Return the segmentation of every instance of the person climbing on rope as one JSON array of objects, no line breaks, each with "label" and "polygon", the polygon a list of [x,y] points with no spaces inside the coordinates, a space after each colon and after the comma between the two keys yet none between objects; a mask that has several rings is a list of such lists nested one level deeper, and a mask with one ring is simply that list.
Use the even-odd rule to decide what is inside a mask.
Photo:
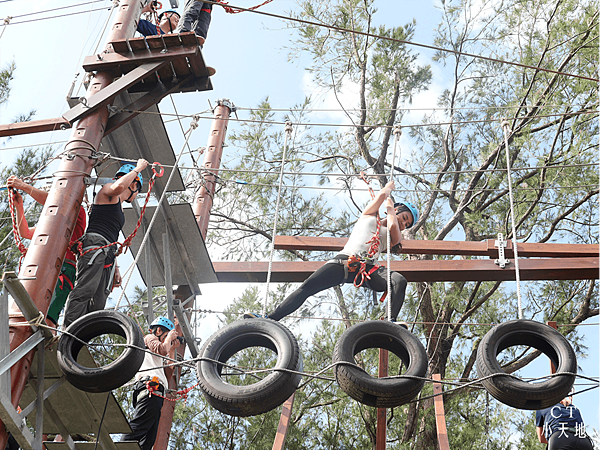
[{"label": "person climbing on rope", "polygon": [[[194,31],[198,40],[200,47],[204,45],[211,19],[212,4],[207,4],[193,0],[188,0],[184,8],[183,22],[179,13],[173,10],[169,10],[158,15],[158,26],[149,21],[144,19],[140,19],[136,30],[144,36],[152,36],[161,34],[178,33]],[[142,9],[142,13],[151,13],[155,12],[155,7],[154,2],[150,2]],[[207,66],[208,76],[213,76],[216,72],[214,68]]]},{"label": "person climbing on rope", "polygon": [[572,396],[569,395],[552,407],[536,411],[535,426],[536,424],[536,431],[539,442],[548,444],[548,450],[592,450],[593,446],[592,442],[585,430],[585,425],[581,416],[579,409],[573,405]]},{"label": "person climbing on rope", "polygon": [[[389,229],[392,252],[396,254],[401,244],[401,231],[414,225],[419,216],[418,211],[411,203],[405,201],[394,204],[389,196],[396,186],[392,180],[378,193],[362,212],[345,246],[339,254],[327,262],[307,279],[271,313],[266,316],[277,321],[297,310],[310,296],[327,289],[343,283],[353,283],[357,287],[364,285],[377,292],[387,291],[387,269],[374,264],[387,244],[387,234]],[[403,276],[396,272],[391,272],[391,319],[395,322],[403,304],[407,282]],[[382,220],[378,231],[378,210],[386,199],[387,218]],[[254,313],[246,313],[243,318],[255,318],[261,315]]]},{"label": "person climbing on rope", "polygon": [[159,317],[150,324],[150,333],[144,337],[145,347],[153,353],[146,352],[140,369],[136,375],[135,387],[132,396],[132,404],[135,409],[133,418],[130,423],[132,432],[123,436],[121,441],[138,441],[142,450],[151,450],[155,442],[165,393],[168,385],[168,379],[172,374],[173,368],[162,368],[170,361],[165,361],[159,355],[175,358],[175,351],[180,345],[179,335],[173,322],[166,317]]},{"label": "person climbing on rope", "polygon": [[[52,327],[57,327],[59,317],[65,305],[68,296],[73,288],[76,277],[76,258],[71,249],[67,249],[59,277],[56,284],[46,317],[46,322]],[[7,181],[7,185],[10,189],[10,194],[12,197],[17,213],[17,224],[21,237],[31,240],[35,231],[35,227],[30,228],[24,215],[23,200],[17,189],[29,194],[38,203],[44,205],[48,196],[48,192],[36,188],[15,176],[10,176]],[[77,240],[84,234],[86,226],[86,213],[84,208],[80,207],[75,225],[70,239]]]},{"label": "person climbing on rope", "polygon": [[136,165],[124,164],[115,175],[115,182],[104,185],[95,197],[90,213],[88,229],[81,239],[81,251],[77,259],[77,278],[73,289],[68,297],[64,318],[65,329],[73,322],[87,313],[104,309],[108,295],[114,287],[120,287],[121,277],[115,259],[116,243],[125,221],[125,217],[122,208],[121,202],[131,202],[142,188],[143,180],[141,173],[149,163],[144,159],[139,159]]}]

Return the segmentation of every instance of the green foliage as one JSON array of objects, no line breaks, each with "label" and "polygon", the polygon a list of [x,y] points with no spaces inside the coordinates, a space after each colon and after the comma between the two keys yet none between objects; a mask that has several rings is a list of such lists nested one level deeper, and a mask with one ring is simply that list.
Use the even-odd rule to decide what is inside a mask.
[{"label": "green foliage", "polygon": [[10,92],[10,82],[12,81],[16,67],[15,63],[12,62],[0,70],[0,106],[8,100]]}]

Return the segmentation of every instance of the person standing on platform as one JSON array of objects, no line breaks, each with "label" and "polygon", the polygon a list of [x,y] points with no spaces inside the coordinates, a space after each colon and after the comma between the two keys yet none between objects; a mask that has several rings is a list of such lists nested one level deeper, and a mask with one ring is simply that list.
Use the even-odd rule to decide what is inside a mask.
[{"label": "person standing on platform", "polygon": [[104,185],[95,197],[90,213],[88,229],[80,240],[82,253],[77,260],[77,278],[73,289],[68,297],[64,319],[65,328],[79,318],[88,313],[104,309],[107,298],[113,287],[120,286],[121,278],[115,259],[116,245],[110,245],[117,242],[125,221],[125,217],[122,209],[122,202],[132,202],[142,188],[143,182],[141,171],[145,169],[148,163],[145,159],[139,159],[136,165],[124,164],[115,175],[115,182]]},{"label": "person standing on platform", "polygon": [[581,416],[579,409],[572,404],[572,396],[568,396],[552,407],[536,411],[536,417],[535,421],[537,437],[540,442],[548,444],[548,450],[592,450],[593,446],[592,442],[585,430],[585,425]]},{"label": "person standing on platform", "polygon": [[[68,296],[73,288],[76,277],[76,258],[71,249],[67,249],[59,277],[56,284],[46,317],[46,322],[51,326],[56,328],[60,314],[64,307]],[[28,194],[37,202],[44,205],[48,196],[48,192],[36,188],[15,176],[10,176],[7,181],[7,186],[9,187],[17,212],[17,224],[20,235],[24,238],[31,240],[35,231],[35,227],[30,228],[24,215],[23,200],[21,196],[16,190],[19,189]],[[76,223],[72,233],[71,240],[79,240],[84,233],[86,225],[86,213],[84,208],[80,207]]]},{"label": "person standing on platform", "polygon": [[[204,45],[211,19],[212,5],[192,0],[188,0],[184,8],[183,20],[176,11],[172,10],[165,11],[158,16],[158,26],[149,21],[144,19],[140,19],[137,27],[137,31],[144,36],[153,36],[161,34],[178,33],[194,31],[197,37],[200,48]],[[142,13],[154,12],[154,6],[152,1],[142,9]],[[216,72],[214,68],[207,66],[208,76],[213,76]]]},{"label": "person standing on platform", "polygon": [[172,374],[173,368],[162,368],[170,361],[165,361],[160,355],[174,359],[176,350],[180,345],[179,336],[172,321],[164,317],[159,317],[153,321],[150,327],[150,333],[145,336],[144,341],[147,349],[152,353],[146,352],[142,365],[135,377],[136,381],[132,399],[132,403],[135,409],[133,418],[130,423],[132,432],[123,436],[121,441],[138,441],[142,450],[151,450],[155,442],[166,390],[168,383],[168,379]]}]

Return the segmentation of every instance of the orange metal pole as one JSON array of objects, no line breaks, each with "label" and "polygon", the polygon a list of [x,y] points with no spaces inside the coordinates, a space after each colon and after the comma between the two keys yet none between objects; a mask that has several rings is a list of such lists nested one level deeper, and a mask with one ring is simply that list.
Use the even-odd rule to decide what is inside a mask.
[{"label": "orange metal pole", "polygon": [[[47,312],[53,292],[83,197],[85,189],[83,177],[89,175],[95,161],[89,158],[98,150],[108,118],[108,107],[103,107],[79,121],[74,127],[69,140],[65,148],[66,152],[55,175],[54,180],[19,275],[25,288],[40,311]],[[134,0],[122,0],[106,42],[133,36],[142,7],[142,2]],[[16,407],[21,397],[27,379],[34,353],[32,351],[11,368],[11,389],[12,403]],[[25,320],[17,306],[13,303],[9,312],[10,318],[10,350],[12,351],[25,341],[32,333],[30,328],[21,326]],[[114,76],[107,72],[99,72],[93,77],[86,94],[86,99],[113,82]],[[3,423],[0,427],[0,448],[5,448],[8,436]],[[112,52],[110,44],[104,52]]]},{"label": "orange metal pole", "polygon": [[[387,428],[387,408],[377,408],[377,420],[376,443],[376,450],[386,450]],[[389,354],[388,350],[383,349],[379,349],[379,359],[378,378],[388,377],[388,370]]]},{"label": "orange metal pole", "polygon": [[449,442],[447,432],[443,399],[443,392],[441,382],[441,374],[432,374],[432,378],[434,381],[433,386],[434,394],[436,395],[434,398],[434,403],[436,423],[439,446],[439,450],[449,450]]}]

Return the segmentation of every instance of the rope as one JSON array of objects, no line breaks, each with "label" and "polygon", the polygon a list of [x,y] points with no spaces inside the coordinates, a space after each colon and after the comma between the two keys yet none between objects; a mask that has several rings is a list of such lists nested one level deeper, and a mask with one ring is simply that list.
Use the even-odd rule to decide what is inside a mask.
[{"label": "rope", "polygon": [[228,6],[226,6],[230,4],[229,3],[224,1],[225,0],[214,0],[218,3],[221,4],[226,12],[230,14],[235,14],[240,13],[246,11],[253,11],[273,1],[274,0],[267,0],[260,4],[246,9],[242,9],[234,7]]},{"label": "rope", "polygon": [[286,121],[285,128],[285,140],[282,157],[277,198],[276,205],[273,229],[269,262],[266,284],[266,289],[262,315],[266,317],[266,312],[269,292],[269,288],[272,272],[272,268],[275,246],[275,238],[277,230],[277,226],[281,194],[282,184],[283,184],[284,168],[288,146],[288,142],[291,136],[293,129],[291,121]]},{"label": "rope", "polygon": [[509,121],[503,120],[501,124],[504,132],[505,148],[506,153],[507,173],[508,184],[509,190],[510,210],[512,230],[512,237],[514,256],[515,265],[516,285],[518,305],[518,318],[523,320],[522,302],[520,286],[520,277],[519,262],[517,246],[516,229],[514,207],[514,199],[512,187],[512,182],[510,164],[510,153],[508,139],[508,135],[510,131]]},{"label": "rope", "polygon": [[[391,234],[389,230],[391,225],[388,220],[387,244],[387,291],[390,295],[388,299],[386,307],[387,313],[387,317],[388,321],[392,321],[391,301],[391,292],[392,294],[391,285]],[[393,130],[395,138],[394,145],[391,168],[390,173],[390,180],[394,181],[393,180],[396,156],[396,152],[401,134],[402,134],[400,125],[396,125]]]},{"label": "rope", "polygon": [[[125,290],[134,271],[133,268],[137,263],[141,255],[145,245],[150,235],[150,232],[155,222],[166,195],[169,186],[177,170],[172,170],[166,183],[161,196],[156,207],[156,209],[150,223],[147,228],[143,239],[141,243],[137,254],[132,265],[131,264],[132,269],[128,272],[126,281],[122,286],[122,290],[114,308],[116,310],[119,306],[124,294]],[[198,119],[195,115],[187,132],[187,136],[181,150],[178,155],[173,168],[177,168],[179,162],[192,133],[198,127]],[[147,201],[150,196],[148,194],[144,209],[146,208]],[[138,222],[139,224],[141,221],[141,216]]]},{"label": "rope", "polygon": [[9,202],[9,206],[11,217],[12,225],[12,229],[16,244],[21,254],[18,265],[20,271],[21,264],[23,259],[27,253],[27,249],[23,243],[22,238],[18,229],[16,221],[16,208],[14,204],[13,194],[14,190],[11,186],[8,194]]},{"label": "rope", "polygon": [[[360,258],[358,262],[359,262],[358,272],[354,280],[353,285],[358,288],[362,286],[366,280],[370,279],[370,275],[380,267],[378,265],[374,264],[372,269],[367,272],[366,267],[368,262],[372,261],[375,255],[379,252],[380,242],[380,236],[381,220],[378,214],[376,214],[377,227],[375,233],[370,240],[365,243],[370,245],[366,258]],[[367,187],[372,199],[375,199],[375,194],[366,175],[361,170],[360,176],[367,185]]]},{"label": "rope", "polygon": [[[136,226],[130,235],[121,243],[117,241],[101,246],[90,248],[84,251],[83,250],[83,245],[81,240],[71,241],[69,245],[70,248],[75,246],[77,250],[76,254],[81,257],[90,252],[117,245],[119,250],[115,253],[115,257],[123,253],[123,249],[130,246],[140,227],[150,198],[150,193],[154,185],[156,177],[162,177],[164,173],[164,169],[158,162],[154,162],[151,167],[153,174],[149,181],[149,185],[144,204],[141,210],[140,216],[136,225]],[[155,166],[159,166],[159,172],[156,171]]]}]

